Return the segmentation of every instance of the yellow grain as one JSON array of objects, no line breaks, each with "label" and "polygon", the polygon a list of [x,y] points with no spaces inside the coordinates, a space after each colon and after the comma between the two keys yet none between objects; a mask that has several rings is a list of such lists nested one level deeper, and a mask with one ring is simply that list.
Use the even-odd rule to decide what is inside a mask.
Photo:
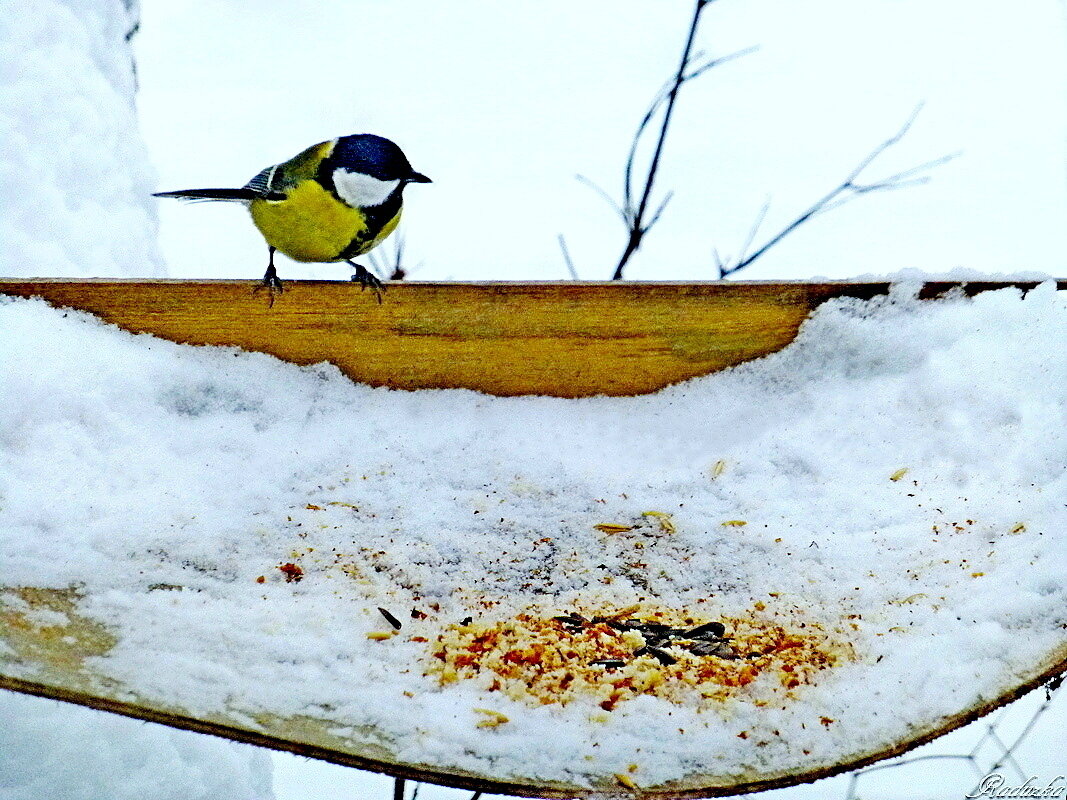
[{"label": "yellow grain", "polygon": [[618,533],[633,530],[633,526],[609,523],[602,523],[592,526],[596,529],[604,533]]}]

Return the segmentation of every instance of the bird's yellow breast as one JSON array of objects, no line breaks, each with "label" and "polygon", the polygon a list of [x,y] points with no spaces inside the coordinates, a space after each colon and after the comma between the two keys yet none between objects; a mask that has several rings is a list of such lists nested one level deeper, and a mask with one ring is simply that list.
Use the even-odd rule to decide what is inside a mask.
[{"label": "bird's yellow breast", "polygon": [[287,198],[279,201],[259,199],[253,200],[250,205],[252,219],[269,245],[296,261],[307,262],[327,262],[336,260],[355,238],[366,231],[367,223],[362,212],[343,203],[315,180],[304,180],[286,190]]}]

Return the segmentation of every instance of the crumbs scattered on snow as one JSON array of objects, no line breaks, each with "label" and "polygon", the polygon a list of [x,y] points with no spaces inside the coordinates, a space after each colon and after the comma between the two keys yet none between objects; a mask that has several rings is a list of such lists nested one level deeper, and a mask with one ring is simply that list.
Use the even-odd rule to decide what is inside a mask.
[{"label": "crumbs scattered on snow", "polygon": [[[84,316],[25,301],[0,302],[0,553],[9,585],[84,586],[83,612],[117,628],[121,642],[95,666],[159,699],[205,713],[241,697],[241,711],[328,715],[341,726],[375,725],[404,760],[510,775],[576,781],[616,776],[647,786],[690,773],[796,769],[893,741],[917,724],[967,707],[1062,642],[1067,593],[1061,579],[1067,567],[1067,302],[1047,284],[1023,297],[1011,290],[921,305],[900,291],[890,300],[828,302],[807,322],[796,344],[767,359],[639,398],[492,398],[465,391],[399,392],[353,385],[328,366],[297,368],[269,357],[130,336]],[[744,625],[809,627],[842,656],[789,687],[770,669],[721,694],[711,706],[669,689],[675,665],[619,650],[606,674],[634,675],[609,711],[597,690],[543,705],[482,677],[441,682],[433,654],[449,631],[503,629],[516,621],[615,610],[633,620],[724,621],[735,638]],[[663,646],[682,667],[707,665],[670,640]]]}]

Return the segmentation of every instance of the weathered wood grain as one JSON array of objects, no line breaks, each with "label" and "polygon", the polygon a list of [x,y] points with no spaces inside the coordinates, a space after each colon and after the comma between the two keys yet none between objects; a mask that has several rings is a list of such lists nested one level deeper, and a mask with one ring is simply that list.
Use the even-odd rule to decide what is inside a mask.
[{"label": "weathered wood grain", "polygon": [[[829,298],[844,296],[867,298],[889,291],[887,283],[721,282],[693,283],[392,283],[379,305],[373,295],[348,282],[290,281],[271,308],[267,292],[254,293],[251,281],[0,280],[0,294],[41,297],[56,305],[88,311],[125,329],[149,333],[183,343],[227,345],[268,353],[299,365],[329,361],[353,379],[373,385],[405,389],[462,387],[499,395],[545,394],[563,397],[641,394],[774,352],[789,343],[810,311]],[[923,296],[935,296],[962,284],[939,282],[925,284]],[[1005,283],[981,282],[961,285],[969,293],[1003,287]],[[1030,288],[1034,282],[1010,284]]]}]

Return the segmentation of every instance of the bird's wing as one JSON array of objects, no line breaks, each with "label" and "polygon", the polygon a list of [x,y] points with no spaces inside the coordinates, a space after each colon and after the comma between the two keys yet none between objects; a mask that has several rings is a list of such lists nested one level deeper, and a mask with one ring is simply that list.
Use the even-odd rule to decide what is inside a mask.
[{"label": "bird's wing", "polygon": [[254,198],[273,200],[284,200],[286,196],[286,191],[288,187],[283,179],[284,171],[280,169],[281,165],[275,165],[263,169],[246,184],[243,190],[252,193]]},{"label": "bird's wing", "polygon": [[273,184],[278,165],[273,165],[262,170],[253,177],[243,188],[251,191],[257,196],[263,197],[270,193],[275,188]]}]

